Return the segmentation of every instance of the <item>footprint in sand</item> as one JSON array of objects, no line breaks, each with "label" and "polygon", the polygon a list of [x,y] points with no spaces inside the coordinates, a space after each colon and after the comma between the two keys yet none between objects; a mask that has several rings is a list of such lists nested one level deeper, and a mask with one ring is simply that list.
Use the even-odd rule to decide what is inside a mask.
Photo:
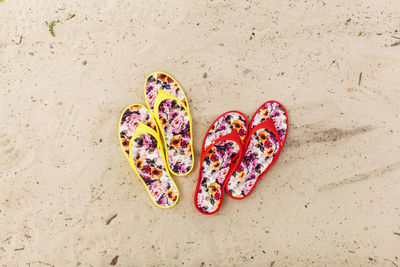
[{"label": "footprint in sand", "polygon": [[21,169],[27,166],[32,163],[34,152],[33,154],[33,150],[27,148],[24,144],[24,138],[20,135],[18,133],[17,129],[12,129],[12,126],[0,126],[0,171],[8,171],[14,169]]},{"label": "footprint in sand", "polygon": [[77,115],[76,110],[73,104],[68,104],[61,102],[60,102],[56,104],[54,113],[52,114],[55,114],[55,118],[57,118],[57,125],[55,135],[56,138],[61,138],[65,136],[71,136],[73,132],[74,124],[76,121]]}]

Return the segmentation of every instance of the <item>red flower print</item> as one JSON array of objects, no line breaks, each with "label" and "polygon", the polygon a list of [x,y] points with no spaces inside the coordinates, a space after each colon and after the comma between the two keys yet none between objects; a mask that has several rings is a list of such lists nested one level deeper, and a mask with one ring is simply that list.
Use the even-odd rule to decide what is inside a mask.
[{"label": "red flower print", "polygon": [[237,169],[236,171],[239,172],[243,171],[243,167],[241,164]]},{"label": "red flower print", "polygon": [[143,171],[148,174],[150,173],[151,169],[152,168],[148,165],[147,165],[143,167]]},{"label": "red flower print", "polygon": [[188,142],[184,140],[181,141],[181,146],[182,148],[186,148],[188,144]]}]

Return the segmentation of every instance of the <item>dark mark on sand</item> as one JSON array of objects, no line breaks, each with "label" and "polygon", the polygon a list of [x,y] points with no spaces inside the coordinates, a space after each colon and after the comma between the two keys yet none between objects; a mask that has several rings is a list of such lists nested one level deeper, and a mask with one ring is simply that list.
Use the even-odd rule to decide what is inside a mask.
[{"label": "dark mark on sand", "polygon": [[389,261],[395,266],[398,267],[398,265],[396,263],[389,259],[385,258],[384,259],[384,260]]},{"label": "dark mark on sand", "polygon": [[354,175],[354,176],[343,179],[337,182],[333,182],[320,187],[317,191],[321,192],[329,190],[346,185],[366,180],[372,177],[378,177],[382,176],[387,173],[400,168],[400,160],[389,165],[374,169],[368,172],[363,173]]},{"label": "dark mark on sand", "polygon": [[102,200],[100,199],[101,195],[102,195],[106,192],[104,191],[101,193],[95,198],[90,201],[91,203],[97,200]]},{"label": "dark mark on sand", "polygon": [[11,236],[6,239],[0,242],[6,242],[12,238]]},{"label": "dark mark on sand", "polygon": [[54,28],[55,25],[55,21],[52,21],[49,25],[49,31],[52,36],[55,37]]},{"label": "dark mark on sand", "polygon": [[40,261],[38,261],[38,263],[49,266],[53,266],[54,267],[55,265],[44,262]]},{"label": "dark mark on sand", "polygon": [[[360,127],[355,127],[351,129],[345,129],[333,128],[316,131],[313,128],[317,126],[307,124],[309,125],[300,126],[307,129],[303,131],[302,135],[300,135],[305,137],[297,140],[292,138],[287,144],[289,146],[294,146],[299,147],[302,145],[314,143],[331,143],[360,134],[362,134],[373,130],[373,127],[368,125]],[[310,131],[307,130],[312,130]]]},{"label": "dark mark on sand", "polygon": [[116,264],[118,261],[119,256],[118,255],[114,257],[110,263],[110,265],[116,265]]},{"label": "dark mark on sand", "polygon": [[115,214],[109,218],[106,222],[106,225],[109,225],[112,220],[116,218],[118,214]]},{"label": "dark mark on sand", "polygon": [[359,80],[358,85],[362,84],[361,83],[362,76],[362,72],[360,72],[359,76]]}]

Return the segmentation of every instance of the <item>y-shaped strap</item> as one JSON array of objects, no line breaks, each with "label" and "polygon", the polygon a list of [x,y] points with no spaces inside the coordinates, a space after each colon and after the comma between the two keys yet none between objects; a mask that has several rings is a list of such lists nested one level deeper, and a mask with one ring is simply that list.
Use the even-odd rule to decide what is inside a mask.
[{"label": "y-shaped strap", "polygon": [[136,130],[132,136],[130,140],[129,151],[129,160],[131,165],[135,165],[133,163],[133,156],[132,151],[133,141],[139,136],[143,134],[149,134],[153,136],[156,139],[157,143],[157,148],[162,156],[164,161],[165,161],[165,155],[163,155],[162,150],[161,142],[159,136],[159,134],[150,127],[141,122],[139,122]]},{"label": "y-shaped strap", "polygon": [[250,142],[252,136],[257,130],[264,129],[271,131],[276,137],[278,141],[279,147],[280,150],[281,148],[281,143],[280,136],[277,129],[276,130],[275,124],[272,118],[270,116],[268,119],[260,123],[253,128],[251,130],[248,135],[248,138],[247,138],[245,147],[247,148]]},{"label": "y-shaped strap", "polygon": [[[210,144],[202,153],[200,162],[202,163],[209,152],[214,146],[221,142],[226,141],[232,141],[238,144],[239,145],[239,149],[238,158],[241,158],[242,154],[244,153],[243,148],[243,143],[237,131],[236,130],[232,130],[232,132],[217,139]],[[236,168],[240,162],[238,160],[235,165],[231,167],[229,173],[228,171],[227,178],[228,178]]]},{"label": "y-shaped strap", "polygon": [[188,116],[190,116],[190,112],[186,105],[178,98],[162,90],[159,90],[157,96],[153,105],[153,110],[154,116],[159,122],[158,112],[160,104],[165,100],[169,99],[177,101],[185,110],[187,112]]}]

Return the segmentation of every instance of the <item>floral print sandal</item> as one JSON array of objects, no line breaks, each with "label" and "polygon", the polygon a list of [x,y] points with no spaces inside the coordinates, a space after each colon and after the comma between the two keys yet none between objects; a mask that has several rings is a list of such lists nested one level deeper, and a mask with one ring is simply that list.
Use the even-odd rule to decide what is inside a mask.
[{"label": "floral print sandal", "polygon": [[249,126],[249,133],[246,140],[245,151],[237,168],[229,179],[226,188],[227,194],[236,199],[242,199],[246,197],[250,194],[261,177],[271,168],[278,158],[281,150],[286,140],[288,129],[288,119],[286,110],[281,104],[275,101],[268,101],[261,106],[254,115]]},{"label": "floral print sandal", "polygon": [[221,206],[223,197],[224,189],[229,177],[235,169],[239,162],[233,163],[240,156],[243,151],[244,141],[246,137],[248,123],[246,118],[242,113],[235,111],[225,113],[215,120],[209,129],[204,139],[200,164],[199,177],[194,198],[195,206],[201,213],[210,215],[216,213]]},{"label": "floral print sandal", "polygon": [[156,72],[149,75],[145,83],[145,95],[147,106],[152,113],[160,129],[162,140],[163,138],[167,162],[167,167],[171,173],[177,176],[182,176],[192,172],[194,159],[192,140],[192,119],[190,113],[187,99],[180,85],[168,74],[161,72]]},{"label": "floral print sandal", "polygon": [[139,104],[134,104],[125,109],[121,116],[119,128],[119,138],[122,149],[130,164],[133,169],[140,178],[154,203],[161,208],[169,208],[175,205],[179,199],[179,192],[176,185],[170,176],[166,168],[165,158],[162,145],[155,121],[150,112],[147,108]]}]

